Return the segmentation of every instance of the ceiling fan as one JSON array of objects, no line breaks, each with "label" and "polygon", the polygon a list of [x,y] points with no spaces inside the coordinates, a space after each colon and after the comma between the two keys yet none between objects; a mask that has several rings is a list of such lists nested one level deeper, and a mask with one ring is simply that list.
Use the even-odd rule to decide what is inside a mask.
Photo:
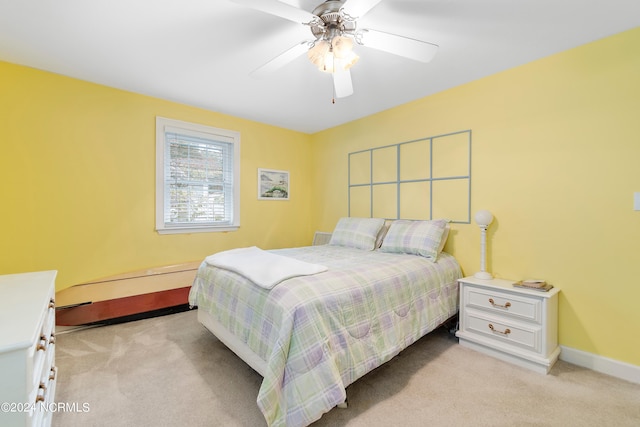
[{"label": "ceiling fan", "polygon": [[342,98],[353,94],[353,86],[349,69],[356,63],[359,57],[352,49],[354,43],[383,51],[425,63],[430,61],[437,51],[438,45],[398,35],[370,29],[358,28],[357,21],[383,0],[328,0],[317,6],[311,13],[278,0],[231,0],[232,2],[293,21],[310,27],[313,39],[301,41],[252,72],[251,75],[258,77],[273,72],[306,52],[309,59],[319,70],[333,74],[333,80],[335,97]]}]

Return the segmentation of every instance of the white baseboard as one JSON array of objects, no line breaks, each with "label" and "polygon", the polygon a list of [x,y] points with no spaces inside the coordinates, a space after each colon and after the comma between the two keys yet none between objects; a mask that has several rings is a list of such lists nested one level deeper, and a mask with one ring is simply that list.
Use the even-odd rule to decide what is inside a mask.
[{"label": "white baseboard", "polygon": [[560,360],[583,367],[588,369],[635,383],[640,384],[640,366],[638,366],[597,355],[568,347],[561,346]]}]

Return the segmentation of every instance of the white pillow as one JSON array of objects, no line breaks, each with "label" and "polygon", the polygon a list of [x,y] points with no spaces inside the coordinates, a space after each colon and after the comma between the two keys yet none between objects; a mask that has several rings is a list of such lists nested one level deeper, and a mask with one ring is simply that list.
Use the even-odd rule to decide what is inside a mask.
[{"label": "white pillow", "polygon": [[415,221],[405,220],[397,220],[392,223],[382,243],[380,250],[381,252],[413,254],[422,256],[435,262],[441,249],[444,234],[447,227],[446,220]]},{"label": "white pillow", "polygon": [[364,218],[344,217],[339,220],[332,234],[329,244],[334,245],[357,248],[357,249],[374,250],[376,247],[376,239],[380,231],[384,224],[384,219],[380,218]]},{"label": "white pillow", "polygon": [[446,244],[450,230],[450,225],[448,221],[445,227],[445,229],[442,236],[440,245],[438,249],[438,254],[443,251],[444,248]]}]

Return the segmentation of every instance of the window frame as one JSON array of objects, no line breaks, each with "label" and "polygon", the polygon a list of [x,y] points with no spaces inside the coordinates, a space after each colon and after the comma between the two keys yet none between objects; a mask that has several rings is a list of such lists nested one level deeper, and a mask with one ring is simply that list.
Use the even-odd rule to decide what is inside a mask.
[{"label": "window frame", "polygon": [[[240,132],[156,116],[156,123],[156,231],[160,234],[184,234],[206,232],[219,232],[236,231],[240,226]],[[165,219],[165,189],[166,185],[165,174],[166,141],[167,128],[174,130],[184,130],[185,135],[196,135],[202,138],[214,140],[220,138],[231,143],[233,147],[233,180],[232,201],[233,210],[231,224],[223,224],[225,225],[185,223],[177,225],[170,225]]]}]

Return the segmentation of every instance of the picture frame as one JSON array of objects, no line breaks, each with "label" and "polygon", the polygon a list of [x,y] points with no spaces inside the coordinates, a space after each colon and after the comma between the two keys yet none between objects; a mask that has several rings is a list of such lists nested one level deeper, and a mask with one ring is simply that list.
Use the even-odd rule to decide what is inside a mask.
[{"label": "picture frame", "polygon": [[258,200],[289,200],[290,194],[290,180],[288,171],[270,169],[258,168]]}]

